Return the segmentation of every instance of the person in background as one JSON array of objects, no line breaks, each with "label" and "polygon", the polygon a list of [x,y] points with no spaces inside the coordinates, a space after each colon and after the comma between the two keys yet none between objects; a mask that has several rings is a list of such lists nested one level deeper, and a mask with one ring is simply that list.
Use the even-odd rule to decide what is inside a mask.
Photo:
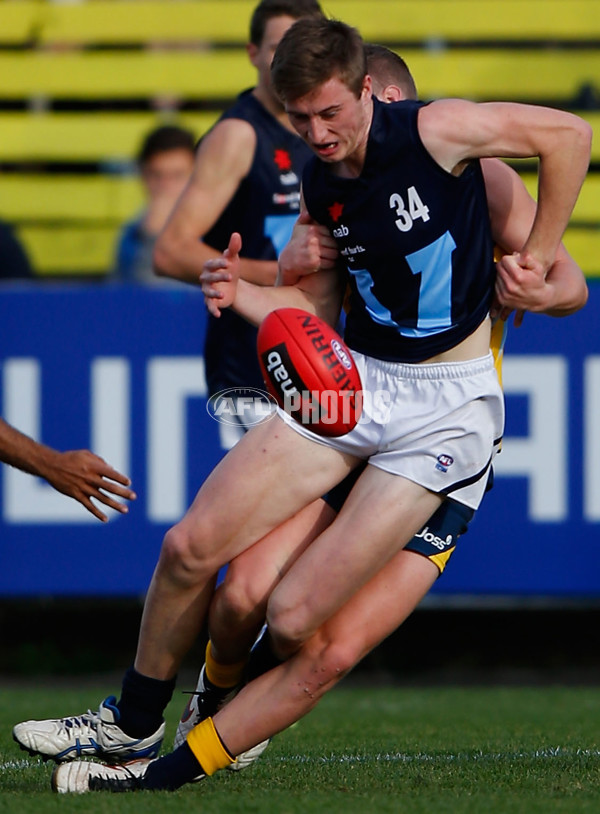
[{"label": "person in background", "polygon": [[190,176],[194,165],[195,137],[190,131],[174,125],[164,125],[153,130],[145,137],[137,158],[140,175],[147,202],[142,212],[122,228],[117,244],[115,276],[121,281],[145,284],[155,284],[160,282],[153,272],[152,255],[156,240]]},{"label": "person in background", "polygon": [[35,278],[35,274],[26,251],[22,244],[17,238],[10,224],[3,220],[0,220],[0,280],[8,280],[21,279],[30,280]]},{"label": "person in background", "polygon": [[128,513],[128,507],[114,497],[130,500],[136,499],[136,495],[129,487],[131,482],[129,478],[111,467],[101,458],[88,450],[78,450],[61,452],[35,441],[0,418],[0,462],[13,466],[29,474],[43,478],[58,491],[78,501],[92,514],[104,523],[108,517],[92,502],[92,498],[105,505],[121,513]]},{"label": "person in background", "polygon": [[[154,259],[156,274],[198,285],[204,261],[219,256],[226,248],[232,231],[240,232],[243,242],[241,273],[244,279],[263,287],[275,284],[278,255],[287,242],[300,210],[300,177],[311,152],[293,129],[280,101],[272,89],[269,70],[275,49],[284,33],[298,18],[323,16],[318,0],[261,0],[251,15],[247,55],[257,74],[256,86],[240,94],[235,102],[202,139],[197,152],[193,174],[156,244]],[[230,388],[263,388],[263,381],[256,355],[256,328],[235,313],[227,312],[217,321],[209,313],[204,348],[204,355],[209,396]],[[242,436],[246,428],[256,417],[238,410],[238,424],[219,425],[221,447],[229,450]]]}]

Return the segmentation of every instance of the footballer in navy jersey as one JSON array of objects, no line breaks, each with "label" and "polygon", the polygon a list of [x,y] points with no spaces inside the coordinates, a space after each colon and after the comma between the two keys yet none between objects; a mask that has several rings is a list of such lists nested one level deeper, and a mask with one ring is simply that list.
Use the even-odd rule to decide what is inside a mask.
[{"label": "footballer in navy jersey", "polygon": [[422,361],[455,346],[473,332],[486,316],[491,305],[495,268],[484,181],[478,160],[470,163],[459,177],[445,171],[431,157],[421,142],[417,127],[417,114],[423,103],[410,101],[384,104],[374,99],[374,110],[364,166],[358,178],[344,178],[334,175],[329,166],[314,156],[306,167],[303,182],[304,198],[311,217],[330,228],[350,276],[351,293],[344,337],[352,348],[379,359],[411,363]]},{"label": "footballer in navy jersey", "polygon": [[[439,572],[435,564],[402,548],[451,494],[466,507],[477,507],[494,440],[503,420],[502,398],[489,349],[490,320],[486,318],[462,341],[447,335],[469,319],[464,296],[454,296],[453,272],[460,278],[461,268],[439,276],[443,287],[430,286],[429,263],[418,263],[425,279],[408,312],[386,287],[381,262],[374,264],[361,285],[358,304],[372,330],[373,345],[384,346],[383,328],[396,343],[390,361],[358,352],[365,393],[388,393],[390,412],[363,409],[369,420],[340,438],[320,438],[283,413],[258,423],[227,454],[201,488],[182,521],[167,533],[145,606],[135,665],[126,675],[116,717],[105,703],[93,719],[100,737],[107,728],[124,755],[133,741],[155,755],[164,731],[162,713],[168,703],[182,658],[207,618],[216,567],[246,552],[301,513],[364,459],[369,461],[334,521],[318,533],[270,593],[266,615],[275,663],[266,674],[250,679],[239,693],[192,729],[184,742],[170,755],[121,767],[78,761],[58,767],[53,776],[54,790],[68,792],[174,789],[238,762],[235,758],[301,718],[387,633],[400,595],[412,607]],[[463,100],[442,100],[419,110],[419,133],[440,166],[440,176],[469,172],[472,158],[504,155],[541,158],[539,211],[517,259],[525,266],[529,256],[547,273],[589,164],[591,129],[571,114],[503,103],[479,106]],[[302,20],[289,28],[275,54],[272,77],[294,125],[325,163],[336,163],[339,173],[360,183],[372,119],[371,82],[364,65],[364,46],[357,32],[337,20]],[[300,282],[254,294],[252,314],[288,304],[331,316],[339,306],[342,290],[338,274],[311,265]],[[452,207],[464,204],[458,197],[445,203],[444,218],[434,217],[442,232],[428,234],[421,245],[392,241],[384,224],[381,247],[397,246],[398,264],[385,267],[400,289],[411,280],[405,266],[416,252],[427,252],[447,232],[467,250],[469,234],[453,232]],[[422,181],[422,166],[408,189],[384,189],[398,231],[419,219],[428,224],[430,200],[415,184]],[[221,308],[234,304],[242,263],[240,234],[233,233],[222,258],[205,262],[207,270],[228,269],[229,290],[218,292]],[[340,223],[338,241],[357,229],[356,243],[341,244],[382,259],[373,234],[362,231],[358,209],[348,223]],[[425,343],[441,337],[441,349],[423,364],[398,362],[406,338]],[[23,725],[28,733],[81,730],[80,717]],[[383,569],[402,557],[401,579],[389,584]],[[222,689],[229,687],[233,665],[229,660],[214,681]],[[477,293],[479,280],[469,268],[464,283]],[[341,220],[346,199],[327,202]],[[420,585],[415,592],[414,565],[423,566]],[[383,202],[373,199],[374,213],[384,218]],[[145,721],[127,724],[143,706]],[[211,647],[206,666],[218,666]],[[444,244],[439,261],[455,252]],[[276,544],[284,547],[289,539],[284,530]],[[381,230],[381,222],[372,217],[372,229]],[[481,264],[487,263],[487,241]]]},{"label": "footballer in navy jersey", "polygon": [[[263,286],[272,286],[276,281],[278,255],[290,236],[291,228],[299,213],[301,172],[310,152],[294,131],[279,99],[270,85],[270,64],[280,39],[293,23],[304,16],[320,17],[323,13],[317,0],[261,0],[251,15],[247,48],[248,59],[256,71],[256,85],[241,94],[199,143],[190,179],[157,239],[153,254],[154,271],[159,275],[197,285],[205,261],[226,249],[231,231],[240,232],[244,243],[243,254],[244,280]],[[219,322],[210,318],[205,343],[206,373],[210,395],[226,388],[263,387],[256,354],[256,330],[234,314],[227,314]],[[222,447],[228,447],[240,437],[238,430],[245,430],[247,417],[239,414],[239,427],[224,433],[224,424],[219,427]]]},{"label": "footballer in navy jersey", "polygon": [[[288,240],[299,212],[301,175],[305,164],[311,153],[309,149],[299,137],[281,125],[279,121],[269,113],[250,90],[239,95],[237,102],[219,119],[240,119],[250,123],[256,132],[256,147],[250,171],[242,181],[233,197],[215,224],[203,237],[204,242],[222,252],[227,246],[231,233],[236,230],[242,236],[244,256],[254,259],[275,261]],[[256,353],[256,328],[230,310],[217,319],[209,315],[205,346],[205,359],[208,388],[211,395],[226,388],[240,386],[264,387]]]}]

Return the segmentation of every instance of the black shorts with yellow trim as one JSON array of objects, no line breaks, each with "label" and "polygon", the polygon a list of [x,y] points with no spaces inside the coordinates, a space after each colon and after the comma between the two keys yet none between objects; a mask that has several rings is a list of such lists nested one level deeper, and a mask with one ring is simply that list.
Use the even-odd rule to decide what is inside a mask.
[{"label": "black shorts with yellow trim", "polygon": [[[455,549],[458,538],[468,530],[468,526],[474,515],[475,510],[465,505],[447,498],[432,516],[427,523],[405,546],[404,550],[411,551],[427,557],[438,569],[441,576],[450,557]],[[364,465],[354,470],[339,484],[327,493],[323,499],[338,513],[348,495],[364,468]],[[488,490],[492,485],[488,483]]]}]

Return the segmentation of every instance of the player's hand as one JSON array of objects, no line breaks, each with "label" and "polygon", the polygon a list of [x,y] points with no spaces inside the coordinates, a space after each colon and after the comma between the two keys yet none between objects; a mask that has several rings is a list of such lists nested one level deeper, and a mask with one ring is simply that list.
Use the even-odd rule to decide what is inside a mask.
[{"label": "player's hand", "polygon": [[498,316],[502,319],[507,319],[511,312],[515,311],[514,323],[517,327],[523,322],[524,311],[540,312],[546,309],[549,299],[549,287],[546,281],[546,272],[542,264],[530,254],[515,253],[502,257],[496,265],[495,304],[492,310],[492,316]]},{"label": "player's hand", "polygon": [[315,222],[306,211],[303,211],[296,222],[289,241],[279,257],[279,268],[278,285],[294,285],[301,277],[323,270],[331,270],[335,267],[338,256],[337,244],[327,228]]},{"label": "player's hand", "polygon": [[128,512],[128,506],[111,496],[133,501],[137,496],[129,487],[131,482],[129,478],[108,465],[102,458],[87,450],[59,452],[53,450],[41,469],[42,476],[58,491],[76,500],[103,523],[109,518],[92,502],[91,498],[123,514]]},{"label": "player's hand", "polygon": [[221,309],[228,307],[234,302],[240,273],[240,261],[239,254],[242,245],[240,233],[232,233],[228,247],[223,253],[221,257],[211,259],[205,262],[199,278],[206,306],[210,314],[218,318],[221,314]]}]

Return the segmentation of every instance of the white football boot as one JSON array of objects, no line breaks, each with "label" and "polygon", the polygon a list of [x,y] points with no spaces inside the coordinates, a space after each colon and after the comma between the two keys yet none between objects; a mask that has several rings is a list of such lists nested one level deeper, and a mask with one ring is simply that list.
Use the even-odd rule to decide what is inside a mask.
[{"label": "white football boot", "polygon": [[73,793],[80,794],[92,791],[126,792],[139,790],[143,788],[143,778],[149,765],[152,761],[145,759],[112,766],[99,763],[80,761],[75,761],[58,765],[54,770],[51,781],[52,789],[59,793]]},{"label": "white football boot", "polygon": [[[190,731],[201,721],[213,716],[239,692],[241,685],[226,691],[206,687],[204,680],[205,674],[205,668],[203,665],[196,688],[182,714],[174,740],[174,749],[178,748],[186,739]],[[270,740],[266,740],[238,756],[234,762],[227,767],[230,771],[239,771],[251,765],[265,750],[269,744]]]},{"label": "white football boot", "polygon": [[117,724],[119,717],[115,696],[110,696],[101,703],[98,712],[88,711],[82,715],[55,719],[25,721],[16,725],[13,730],[13,737],[22,749],[33,755],[39,755],[45,759],[51,759],[60,763],[82,757],[95,757],[116,762],[123,762],[141,758],[153,758],[157,756],[161,746],[165,730],[164,722],[153,735],[145,738],[133,738],[125,734]]}]

